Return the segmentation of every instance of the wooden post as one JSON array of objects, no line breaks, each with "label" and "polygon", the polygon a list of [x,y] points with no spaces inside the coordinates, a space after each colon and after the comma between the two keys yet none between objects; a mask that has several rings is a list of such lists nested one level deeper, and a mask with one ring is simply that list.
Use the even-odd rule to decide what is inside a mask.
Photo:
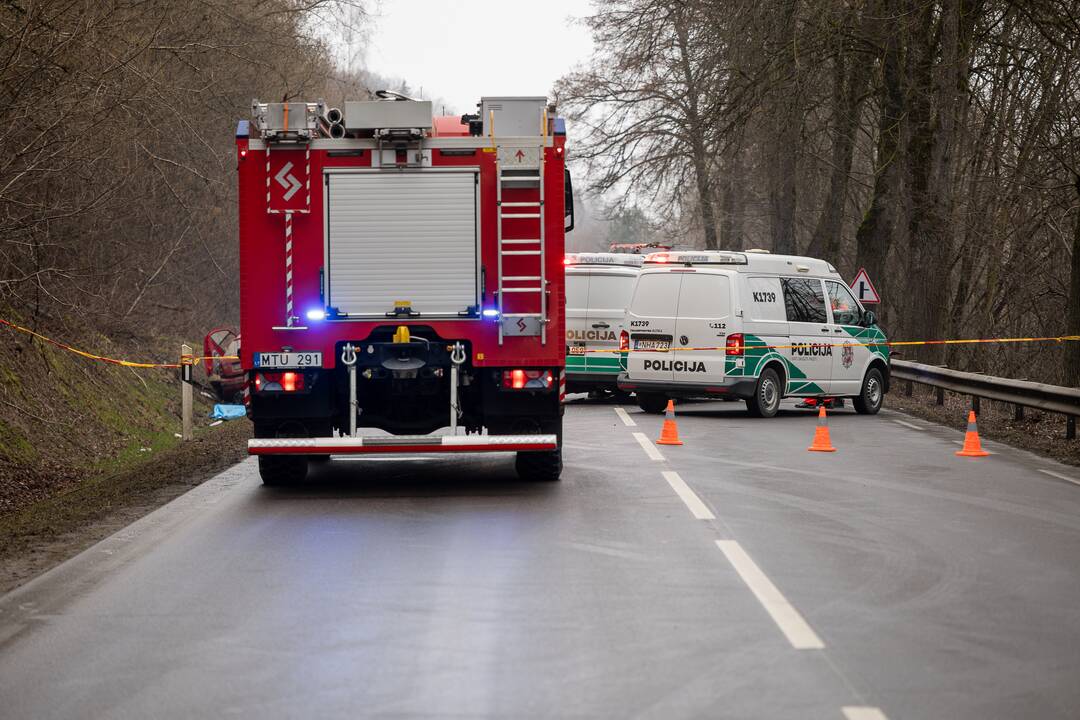
[{"label": "wooden post", "polygon": [[908,397],[912,397],[913,393],[913,387],[914,383],[910,380],[907,380],[905,388],[905,395]]},{"label": "wooden post", "polygon": [[944,405],[944,388],[940,387],[936,387],[936,405]]},{"label": "wooden post", "polygon": [[1066,421],[1066,439],[1071,440],[1076,439],[1076,416],[1072,415],[1068,415]]},{"label": "wooden post", "polygon": [[972,395],[972,410],[975,412],[977,416],[981,414],[980,401],[980,397],[976,395]]},{"label": "wooden post", "polygon": [[1024,417],[1024,406],[1017,404],[1015,407],[1014,421],[1022,421]]},{"label": "wooden post", "polygon": [[193,400],[193,388],[190,378],[191,367],[189,358],[193,352],[191,346],[183,343],[181,351],[182,405],[182,441],[191,441],[193,437],[193,424],[192,420]]}]

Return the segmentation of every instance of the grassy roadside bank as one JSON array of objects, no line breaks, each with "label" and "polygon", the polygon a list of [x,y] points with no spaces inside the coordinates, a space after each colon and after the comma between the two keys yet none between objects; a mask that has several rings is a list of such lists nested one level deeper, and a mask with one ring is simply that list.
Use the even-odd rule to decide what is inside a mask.
[{"label": "grassy roadside bank", "polygon": [[[180,384],[175,369],[131,369],[84,358],[7,328],[0,328],[0,592],[10,589],[178,495],[194,485],[243,458],[250,424],[243,420],[210,427],[208,416],[214,400],[196,390],[194,411],[196,440],[180,444]],[[110,337],[89,331],[80,337],[62,339],[99,354],[129,359],[170,361],[178,355],[181,339],[169,337]]]}]

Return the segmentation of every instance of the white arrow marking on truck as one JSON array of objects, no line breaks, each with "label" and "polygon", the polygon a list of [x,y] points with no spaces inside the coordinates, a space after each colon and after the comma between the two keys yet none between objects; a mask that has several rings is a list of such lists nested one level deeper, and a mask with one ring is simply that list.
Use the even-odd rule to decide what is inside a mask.
[{"label": "white arrow marking on truck", "polygon": [[275,177],[275,179],[286,191],[283,196],[284,201],[288,201],[301,187],[301,183],[297,178],[289,173],[293,166],[293,162],[287,162]]}]

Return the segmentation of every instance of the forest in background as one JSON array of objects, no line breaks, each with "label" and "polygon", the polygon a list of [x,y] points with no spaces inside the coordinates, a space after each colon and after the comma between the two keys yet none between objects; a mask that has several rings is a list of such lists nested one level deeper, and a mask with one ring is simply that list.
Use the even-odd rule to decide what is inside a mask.
[{"label": "forest in background", "polygon": [[[763,249],[825,257],[850,280],[859,267],[867,268],[884,300],[879,314],[893,339],[981,338],[1080,335],[1080,7],[1068,0],[598,0],[588,20],[596,48],[591,62],[560,79],[557,97],[577,140],[571,154],[587,172],[591,191],[619,200],[609,213],[616,218],[646,208],[657,235],[713,249]],[[991,374],[1080,385],[1080,343],[905,348],[902,356]]]},{"label": "forest in background", "polygon": [[128,0],[6,0],[0,3],[0,311],[31,326],[67,337],[78,337],[83,328],[93,328],[110,337],[152,336],[164,330],[199,338],[214,323],[235,322],[238,302],[234,128],[255,97],[265,100],[365,97],[371,79],[362,72],[342,72],[323,37],[362,34],[369,16],[363,4],[346,0],[172,0],[163,3]]}]

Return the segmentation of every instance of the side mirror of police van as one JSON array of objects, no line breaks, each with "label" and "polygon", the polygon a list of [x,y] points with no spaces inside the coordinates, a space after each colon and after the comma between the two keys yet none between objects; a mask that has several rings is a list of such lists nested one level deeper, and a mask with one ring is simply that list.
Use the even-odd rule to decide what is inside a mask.
[{"label": "side mirror of police van", "polygon": [[569,169],[564,169],[564,211],[565,215],[564,220],[564,231],[569,232],[574,229],[574,201],[571,175]]},{"label": "side mirror of police van", "polygon": [[863,319],[863,325],[866,327],[871,327],[877,324],[877,318],[875,313],[871,310],[867,310],[864,314]]}]

